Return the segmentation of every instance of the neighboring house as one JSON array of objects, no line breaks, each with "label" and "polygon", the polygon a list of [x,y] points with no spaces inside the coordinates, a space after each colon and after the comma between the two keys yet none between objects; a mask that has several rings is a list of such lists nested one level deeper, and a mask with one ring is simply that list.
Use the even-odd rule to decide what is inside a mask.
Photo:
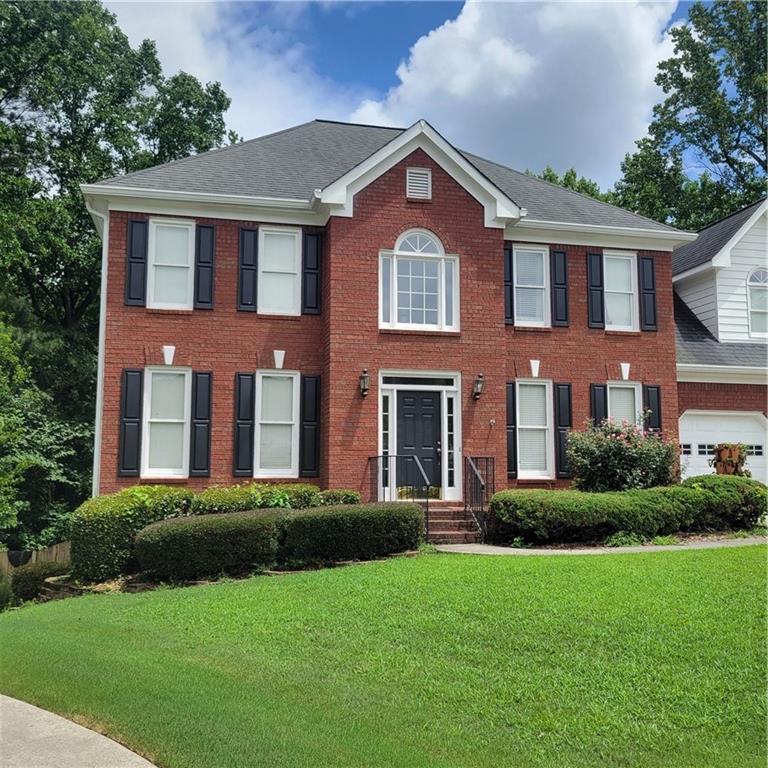
[{"label": "neighboring house", "polygon": [[[317,120],[265,137],[81,188],[104,242],[94,490],[103,494],[139,482],[181,483],[194,488],[258,478],[277,480],[310,478],[324,486],[359,488],[366,497],[394,497],[415,471],[417,457],[438,498],[460,503],[479,472],[490,485],[556,486],[568,483],[563,435],[593,416],[633,419],[649,408],[648,425],[677,437],[677,396],[671,251],[696,237],[456,149],[423,120],[404,130]],[[398,468],[371,457],[406,456]]]},{"label": "neighboring house", "polygon": [[713,471],[709,464],[715,445],[722,442],[740,442],[749,446],[747,466],[755,477],[768,482],[766,455],[768,448],[767,419],[768,389],[768,201],[763,199],[702,230],[697,240],[677,248],[673,254],[678,374],[679,425],[683,471],[690,475]]}]

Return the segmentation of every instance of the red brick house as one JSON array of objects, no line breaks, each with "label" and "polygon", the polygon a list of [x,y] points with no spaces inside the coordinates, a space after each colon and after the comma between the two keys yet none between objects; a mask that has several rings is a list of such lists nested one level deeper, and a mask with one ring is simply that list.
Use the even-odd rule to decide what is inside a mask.
[{"label": "red brick house", "polygon": [[423,120],[404,130],[315,120],[276,134],[82,188],[104,242],[94,493],[103,493],[141,482],[181,483],[196,488],[257,478],[283,480],[310,478],[322,486],[356,488],[367,497],[398,495],[398,488],[426,475],[434,497],[459,503],[465,498],[464,483],[480,475],[497,488],[509,485],[555,486],[569,482],[563,451],[565,432],[593,417],[635,418],[648,408],[650,425],[676,436],[678,407],[671,251],[696,237],[455,149]]}]

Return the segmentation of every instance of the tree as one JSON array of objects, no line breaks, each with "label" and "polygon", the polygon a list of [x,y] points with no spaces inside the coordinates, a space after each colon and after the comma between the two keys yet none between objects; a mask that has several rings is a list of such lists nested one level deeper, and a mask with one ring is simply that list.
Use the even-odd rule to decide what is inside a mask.
[{"label": "tree", "polygon": [[[638,142],[636,153],[627,156],[622,165],[623,177],[615,188],[616,203],[648,216],[684,228],[699,229],[766,193],[766,160],[768,153],[766,91],[768,84],[766,69],[766,4],[762,2],[728,2],[718,0],[711,5],[698,2],[690,8],[688,23],[668,30],[674,44],[674,56],[660,63],[656,81],[666,94],[663,102],[655,107],[649,135]],[[685,165],[698,173],[695,178],[687,178]]]},{"label": "tree", "polygon": [[605,193],[601,191],[599,185],[594,181],[583,176],[579,177],[574,167],[570,168],[561,176],[549,165],[539,174],[530,171],[526,171],[527,174],[534,176],[548,182],[564,187],[599,200],[609,201],[609,193]]}]

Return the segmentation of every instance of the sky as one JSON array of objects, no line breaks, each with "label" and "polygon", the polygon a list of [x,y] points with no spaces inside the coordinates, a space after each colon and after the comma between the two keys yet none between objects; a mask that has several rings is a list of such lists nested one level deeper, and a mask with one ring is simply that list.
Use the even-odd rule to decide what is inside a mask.
[{"label": "sky", "polygon": [[317,118],[406,127],[423,117],[454,145],[511,167],[539,171],[549,164],[560,173],[570,167],[608,187],[619,177],[621,160],[643,134],[662,95],[654,80],[657,64],[673,52],[665,30],[684,21],[690,3],[613,0],[602,2],[335,2],[320,0],[313,2],[106,2],[134,46],[146,37],[155,40],[165,74],[185,70],[205,82],[218,80],[233,100],[226,121],[246,140]]}]

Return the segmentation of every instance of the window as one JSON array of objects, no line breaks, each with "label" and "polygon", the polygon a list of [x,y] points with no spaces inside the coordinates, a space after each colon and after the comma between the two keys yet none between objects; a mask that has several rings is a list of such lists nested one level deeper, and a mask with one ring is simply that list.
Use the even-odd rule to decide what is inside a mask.
[{"label": "window", "polygon": [[301,311],[300,271],[301,267],[301,229],[259,227],[258,262],[258,312],[262,314],[299,315]]},{"label": "window", "polygon": [[255,442],[255,460],[254,464],[256,477],[298,477],[298,441],[299,373],[274,372],[257,372],[257,416]]},{"label": "window", "polygon": [[148,277],[147,306],[151,308],[189,310],[193,308],[194,222],[178,222],[162,220],[150,220],[149,225],[149,241],[148,254],[149,262]]},{"label": "window", "polygon": [[515,317],[515,325],[526,326],[550,326],[550,305],[548,298],[549,271],[548,266],[548,250],[544,248],[515,247],[513,253],[514,309]]},{"label": "window", "polygon": [[146,370],[144,389],[142,455],[142,477],[188,477],[191,372],[186,369],[164,367]]},{"label": "window", "polygon": [[692,455],[692,445],[689,443],[680,444],[680,451],[682,455],[687,456]]},{"label": "window", "polygon": [[752,271],[748,278],[747,284],[749,323],[750,335],[763,337],[768,335],[768,269],[759,268]]},{"label": "window", "polygon": [[407,198],[428,200],[432,198],[431,175],[431,170],[423,168],[406,168],[406,194]]},{"label": "window", "polygon": [[751,444],[746,446],[746,452],[748,456],[763,456],[763,445]]},{"label": "window", "polygon": [[714,444],[698,444],[697,449],[697,454],[700,456],[714,456]]},{"label": "window", "polygon": [[612,330],[628,331],[637,330],[638,326],[637,272],[635,254],[605,252],[604,257],[604,290],[605,312],[605,329]]},{"label": "window", "polygon": [[625,383],[607,383],[608,417],[618,422],[626,421],[635,424],[639,422],[642,411],[640,385],[635,383]]},{"label": "window", "polygon": [[518,478],[553,478],[552,396],[550,382],[517,382],[516,406],[517,410],[517,440]]},{"label": "window", "polygon": [[459,262],[456,256],[445,255],[441,243],[430,233],[419,230],[406,233],[399,238],[394,251],[385,251],[380,254],[380,326],[386,328],[399,328],[429,330],[457,330],[459,326]]}]

